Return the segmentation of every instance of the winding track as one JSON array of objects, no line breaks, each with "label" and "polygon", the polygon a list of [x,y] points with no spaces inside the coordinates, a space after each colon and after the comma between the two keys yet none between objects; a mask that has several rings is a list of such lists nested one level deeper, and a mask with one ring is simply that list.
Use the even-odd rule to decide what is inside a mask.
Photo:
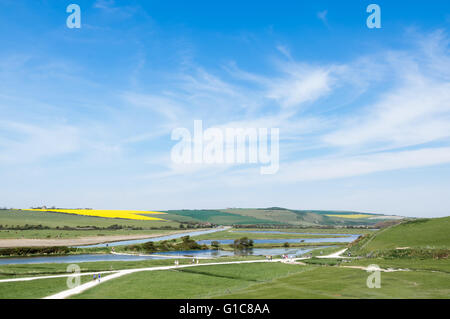
[{"label": "winding track", "polygon": [[[1,279],[0,283],[5,282],[14,282],[56,278],[80,276],[85,276],[97,274],[110,274],[100,280],[102,281],[95,280],[85,283],[74,288],[63,291],[44,298],[45,299],[63,299],[80,293],[107,281],[132,273],[144,271],[149,271],[168,270],[182,268],[207,266],[212,265],[242,264],[249,263],[259,263],[282,262],[290,263],[302,260],[309,259],[309,257],[301,257],[299,258],[293,258],[288,260],[284,259],[278,259],[268,260],[264,259],[244,261],[222,262],[196,264],[192,264],[173,266],[165,266],[141,268],[119,270],[111,271],[91,272],[75,274],[68,274],[44,276],[29,277],[6,279]],[[352,258],[350,257],[341,257],[340,255],[347,250],[344,249],[337,252],[324,256],[320,256],[320,258]]]},{"label": "winding track", "polygon": [[[293,262],[301,260],[309,259],[309,257],[302,257],[298,258],[293,258],[289,260],[283,259],[265,260],[267,259],[246,261],[222,262],[215,263],[193,264],[173,266],[168,266],[154,267],[134,269],[123,270],[119,270],[116,274],[110,275],[106,277],[100,281],[94,281],[86,283],[71,289],[66,290],[61,292],[44,298],[45,299],[63,299],[82,292],[93,287],[94,287],[103,282],[136,272],[147,271],[166,270],[182,268],[195,267],[214,265],[240,264],[249,263],[257,263],[280,262]],[[338,256],[347,250],[345,249],[339,251],[332,254],[326,256],[322,256],[322,258],[345,258]]]}]

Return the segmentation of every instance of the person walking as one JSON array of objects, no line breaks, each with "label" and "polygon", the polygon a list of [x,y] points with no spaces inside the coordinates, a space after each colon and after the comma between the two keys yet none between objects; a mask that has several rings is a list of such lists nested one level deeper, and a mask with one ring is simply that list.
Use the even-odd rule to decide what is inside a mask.
[{"label": "person walking", "polygon": [[101,278],[101,274],[99,272],[98,277],[98,282],[100,282]]}]

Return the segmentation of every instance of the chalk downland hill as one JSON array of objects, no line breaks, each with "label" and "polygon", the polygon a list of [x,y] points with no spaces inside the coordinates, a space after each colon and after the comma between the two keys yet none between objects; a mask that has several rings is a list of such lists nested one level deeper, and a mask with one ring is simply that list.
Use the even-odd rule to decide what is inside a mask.
[{"label": "chalk downland hill", "polygon": [[279,207],[273,207],[269,208],[235,208],[223,209],[201,210],[175,210],[165,211],[164,219],[180,222],[208,222],[213,224],[230,225],[260,225],[264,224],[302,226],[306,227],[315,226],[372,226],[384,221],[401,219],[403,217],[397,216],[388,216],[379,214],[342,211],[299,210],[288,209]]},{"label": "chalk downland hill", "polygon": [[375,256],[400,257],[404,256],[419,257],[448,258],[450,251],[450,217],[442,217],[444,218],[421,219],[405,221],[396,225],[382,229],[373,234],[363,236],[357,242],[353,243],[351,249],[352,253],[363,256],[367,254]]}]

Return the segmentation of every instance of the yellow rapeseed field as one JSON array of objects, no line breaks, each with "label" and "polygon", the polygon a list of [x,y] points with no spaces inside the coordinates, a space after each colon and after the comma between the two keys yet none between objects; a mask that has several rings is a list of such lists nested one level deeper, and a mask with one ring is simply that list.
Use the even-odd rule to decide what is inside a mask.
[{"label": "yellow rapeseed field", "polygon": [[165,220],[160,218],[140,215],[141,214],[166,214],[161,212],[147,211],[122,210],[107,210],[85,209],[23,209],[29,211],[42,211],[64,213],[89,216],[109,218],[118,218],[138,220]]},{"label": "yellow rapeseed field", "polygon": [[354,214],[348,215],[342,214],[328,214],[330,215],[325,215],[331,217],[350,218],[354,219],[359,218],[366,218],[371,217],[371,215],[361,214]]}]

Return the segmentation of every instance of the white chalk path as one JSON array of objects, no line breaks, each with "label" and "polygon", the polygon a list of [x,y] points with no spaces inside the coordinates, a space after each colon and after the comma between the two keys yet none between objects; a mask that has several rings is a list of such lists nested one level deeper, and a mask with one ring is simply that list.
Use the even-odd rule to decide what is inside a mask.
[{"label": "white chalk path", "polygon": [[59,275],[58,275],[36,276],[32,277],[10,278],[12,279],[2,279],[1,278],[0,283],[12,282],[29,281],[43,279],[62,278],[66,277],[85,276],[91,276],[99,274],[109,274],[118,272],[120,270],[115,270],[117,271],[105,271],[95,272],[75,273],[71,273]]},{"label": "white chalk path", "polygon": [[[168,266],[154,267],[134,269],[123,270],[119,270],[116,274],[110,275],[100,281],[92,281],[71,289],[49,296],[43,299],[62,299],[67,298],[73,295],[78,294],[99,284],[103,282],[136,272],[147,271],[168,270],[173,269],[214,265],[238,264],[251,263],[274,262],[295,263],[301,260],[309,259],[309,257],[299,257],[301,258],[281,259],[277,259],[269,260],[265,259],[257,260],[244,261],[224,262],[213,263],[193,264],[173,266]],[[352,258],[350,257],[341,257],[340,255],[345,252],[347,248],[336,252],[329,255],[321,256],[321,258]]]},{"label": "white chalk path", "polygon": [[[165,266],[141,268],[94,272],[78,273],[73,273],[57,275],[26,277],[6,279],[0,279],[0,283],[11,282],[31,281],[34,280],[58,278],[81,276],[91,276],[101,274],[108,274],[108,276],[104,277],[99,281],[96,279],[71,289],[66,290],[56,294],[47,297],[44,299],[63,299],[82,292],[104,282],[129,274],[137,272],[146,271],[168,270],[182,268],[215,265],[238,264],[251,263],[274,262],[294,263],[301,264],[296,262],[303,260],[310,259],[310,257],[299,257],[301,258],[277,259],[270,260],[264,259],[244,261],[223,262],[211,263],[192,264],[173,266]],[[348,249],[343,249],[337,252],[324,256],[315,256],[319,258],[354,258],[352,257],[339,256]],[[367,268],[356,266],[352,268],[365,269]],[[353,266],[345,266],[349,268]]]},{"label": "white chalk path", "polygon": [[[72,273],[57,275],[38,276],[30,277],[25,277],[6,279],[0,279],[0,283],[11,282],[29,281],[43,279],[62,278],[66,277],[81,276],[92,276],[95,274],[111,274],[119,272],[129,270],[127,269],[123,270],[117,270],[105,271],[93,272],[77,273],[79,274]],[[324,256],[316,256],[319,258],[350,258],[348,257],[338,256],[347,250],[344,249],[337,252]],[[291,261],[295,261],[300,260],[309,259],[309,257],[302,257],[298,258],[288,259]],[[262,260],[242,261],[243,262],[255,262],[268,261],[260,259]],[[274,261],[287,261],[282,259],[271,260]],[[211,263],[206,263],[202,264],[198,264],[198,266],[204,265],[208,265]],[[143,269],[155,268],[155,267],[151,267],[147,268],[142,268],[140,271]],[[163,266],[168,267],[176,268],[175,266]],[[204,258],[197,257],[195,259],[202,259]],[[231,263],[242,263],[240,262],[228,262]],[[179,265],[178,267],[187,266],[185,265]],[[190,259],[193,257],[186,257]],[[120,254],[119,252],[114,254]],[[193,266],[192,264],[188,266]],[[156,268],[160,268],[161,267],[156,267]]]},{"label": "white chalk path", "polygon": [[98,280],[89,282],[81,285],[44,298],[42,299],[63,299],[78,294],[98,285],[101,283],[129,274],[138,272],[147,271],[167,270],[184,268],[217,265],[237,264],[252,263],[257,263],[278,262],[283,260],[281,259],[275,259],[271,261],[269,260],[255,260],[245,261],[223,262],[214,263],[192,264],[173,266],[168,266],[154,267],[122,270],[119,270],[116,274],[110,275],[99,281]]},{"label": "white chalk path", "polygon": [[345,248],[345,249],[340,250],[334,253],[324,256],[315,256],[318,258],[341,258],[345,259],[354,258],[352,257],[344,256],[340,256],[349,248]]}]

